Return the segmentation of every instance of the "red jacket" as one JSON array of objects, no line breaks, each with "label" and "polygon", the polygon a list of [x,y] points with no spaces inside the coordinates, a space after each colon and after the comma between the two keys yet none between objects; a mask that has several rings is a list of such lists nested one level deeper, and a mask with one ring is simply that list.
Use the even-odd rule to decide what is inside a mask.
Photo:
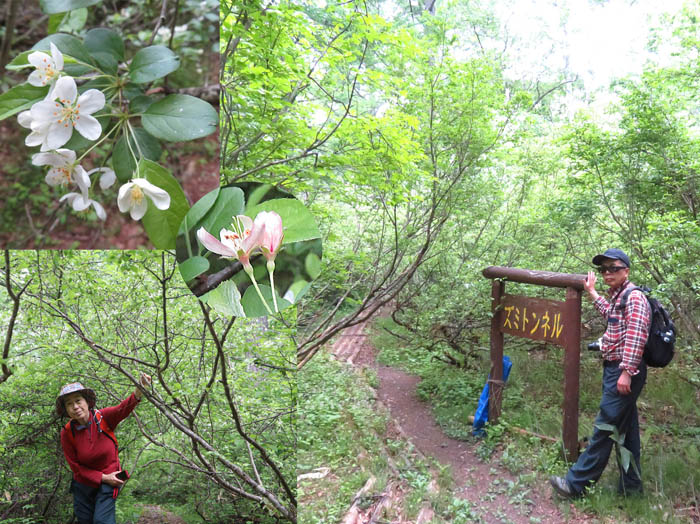
[{"label": "red jacket", "polygon": [[[117,446],[104,432],[98,432],[96,426],[92,410],[89,427],[78,430],[76,421],[71,421],[70,426],[73,432],[73,443],[67,434],[68,430],[64,427],[61,432],[61,443],[64,454],[77,482],[94,487],[99,487],[102,482],[102,474],[109,474],[120,470]],[[117,406],[99,409],[103,419],[113,432],[120,422],[130,414],[139,402],[133,393]]]}]

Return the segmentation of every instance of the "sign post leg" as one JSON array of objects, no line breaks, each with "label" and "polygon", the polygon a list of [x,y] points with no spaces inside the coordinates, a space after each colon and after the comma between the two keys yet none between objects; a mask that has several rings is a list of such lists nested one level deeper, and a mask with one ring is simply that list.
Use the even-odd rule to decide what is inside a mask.
[{"label": "sign post leg", "polygon": [[490,340],[490,347],[491,369],[489,384],[489,403],[488,407],[489,415],[489,422],[493,423],[497,422],[501,412],[501,408],[503,384],[503,334],[500,330],[501,326],[501,313],[500,304],[502,295],[504,294],[505,286],[504,282],[499,280],[492,281],[492,314]]},{"label": "sign post leg", "polygon": [[564,307],[564,321],[566,335],[564,361],[564,371],[563,440],[568,460],[574,462],[578,457],[578,420],[579,398],[580,348],[581,338],[580,334],[581,316],[581,291],[567,286],[566,291],[566,299]]}]

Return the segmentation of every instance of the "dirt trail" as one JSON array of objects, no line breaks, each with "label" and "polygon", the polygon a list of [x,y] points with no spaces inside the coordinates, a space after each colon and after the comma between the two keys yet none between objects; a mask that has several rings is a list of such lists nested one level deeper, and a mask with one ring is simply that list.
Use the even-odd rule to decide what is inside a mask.
[{"label": "dirt trail", "polygon": [[137,524],[186,524],[182,518],[158,506],[150,505],[145,505]]},{"label": "dirt trail", "polygon": [[577,523],[590,522],[588,518],[578,513],[572,504],[568,516],[564,515],[553,501],[552,491],[545,479],[532,486],[519,483],[517,477],[494,463],[483,463],[475,454],[475,444],[459,441],[446,436],[435,421],[429,405],[418,398],[415,391],[420,378],[390,367],[378,365],[375,359],[376,351],[367,340],[364,324],[347,329],[334,345],[333,352],[337,359],[346,361],[355,366],[368,366],[376,369],[379,380],[378,399],[387,406],[396,424],[422,454],[433,458],[442,464],[450,466],[457,489],[454,495],[467,500],[476,508],[483,521],[490,524],[508,522],[519,524],[529,524],[535,522],[545,524]]}]

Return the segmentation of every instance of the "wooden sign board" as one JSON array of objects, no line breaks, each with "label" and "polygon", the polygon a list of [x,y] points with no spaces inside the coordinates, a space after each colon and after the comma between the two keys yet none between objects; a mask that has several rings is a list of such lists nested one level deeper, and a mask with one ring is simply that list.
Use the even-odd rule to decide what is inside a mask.
[{"label": "wooden sign board", "polygon": [[523,296],[509,295],[502,295],[501,302],[500,331],[507,334],[539,341],[543,341],[564,346],[566,325],[565,321],[564,302]]}]

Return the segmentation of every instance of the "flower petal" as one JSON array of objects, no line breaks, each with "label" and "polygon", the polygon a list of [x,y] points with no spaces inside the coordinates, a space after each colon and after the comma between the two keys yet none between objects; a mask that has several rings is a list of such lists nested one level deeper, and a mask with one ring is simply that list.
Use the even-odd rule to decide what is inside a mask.
[{"label": "flower petal", "polygon": [[106,102],[104,94],[100,91],[95,89],[89,89],[78,97],[77,104],[79,107],[80,115],[87,114],[89,115],[103,108]]},{"label": "flower petal", "polygon": [[83,211],[89,208],[91,204],[91,200],[80,194],[77,194],[77,196],[73,198],[72,203],[71,201],[72,206],[75,211]]},{"label": "flower petal", "polygon": [[77,197],[81,196],[79,193],[71,192],[62,196],[59,200],[59,202],[64,202],[62,201],[67,200],[69,204],[72,204],[73,200]]},{"label": "flower petal", "polygon": [[50,47],[51,53],[55,67],[57,71],[61,71],[63,69],[64,63],[63,55],[54,43],[50,41]]},{"label": "flower petal", "polygon": [[53,101],[44,100],[34,104],[30,109],[30,113],[34,123],[40,124],[43,123],[57,121],[61,115],[61,105]]},{"label": "flower petal", "polygon": [[90,185],[90,179],[88,175],[82,166],[78,165],[74,171],[74,179],[82,194],[85,199],[88,199],[88,192]]},{"label": "flower petal", "polygon": [[148,204],[147,199],[143,198],[139,201],[133,201],[130,212],[130,215],[133,220],[140,220],[145,214],[147,210]]},{"label": "flower petal", "polygon": [[102,132],[101,123],[93,117],[89,115],[83,115],[74,122],[75,128],[84,138],[94,141],[98,139]]},{"label": "flower petal", "polygon": [[45,178],[45,182],[49,185],[53,187],[66,183],[67,181],[65,174],[65,172],[61,169],[54,168],[49,170]]},{"label": "flower petal", "polygon": [[47,78],[45,73],[41,70],[37,69],[30,74],[27,81],[30,85],[40,87],[47,85]]},{"label": "flower petal", "polygon": [[46,149],[42,147],[42,151],[47,149],[52,150],[57,149],[66,144],[71,138],[73,131],[73,126],[68,123],[57,123],[52,123],[48,130],[47,136],[45,141]]},{"label": "flower petal", "polygon": [[29,63],[38,69],[46,69],[47,65],[53,65],[52,57],[44,52],[40,51],[36,51],[27,55],[27,59]]},{"label": "flower petal", "polygon": [[26,110],[18,114],[18,115],[17,119],[20,126],[27,128],[31,128],[31,126],[33,119],[31,115],[31,111],[30,110]]},{"label": "flower petal", "polygon": [[[25,140],[25,145],[31,147],[41,145],[43,146],[47,135],[48,129],[40,129],[35,131],[34,131],[27,136]],[[48,149],[42,147],[42,152]]]},{"label": "flower petal", "polygon": [[72,164],[76,158],[76,154],[74,151],[67,149],[58,149],[57,151],[48,153],[39,153],[32,156],[32,164],[36,166],[48,165],[54,167],[63,167]]},{"label": "flower petal", "polygon": [[77,86],[74,79],[68,76],[65,76],[58,79],[53,92],[56,98],[66,101],[72,105],[77,96]]},{"label": "flower petal", "polygon": [[156,207],[161,210],[169,209],[170,204],[170,195],[164,190],[154,185],[147,180],[142,178],[138,178],[133,180],[153,202]]},{"label": "flower petal", "polygon": [[131,208],[132,204],[132,200],[131,189],[134,185],[132,181],[121,186],[118,193],[118,197],[117,201],[120,212],[125,212]]},{"label": "flower petal", "polygon": [[96,201],[92,200],[91,202],[93,206],[95,209],[96,214],[99,219],[103,221],[106,220],[106,213],[102,205]]},{"label": "flower petal", "polygon": [[244,239],[242,243],[241,248],[246,254],[250,255],[256,248],[260,247],[266,232],[266,226],[264,223],[257,225],[253,226],[251,233],[248,237]]},{"label": "flower petal", "polygon": [[217,254],[229,257],[235,257],[237,256],[236,252],[223,244],[212,235],[206,231],[202,226],[197,232],[197,237],[200,243],[208,250]]},{"label": "flower petal", "polygon": [[112,186],[116,180],[116,175],[114,171],[109,168],[104,167],[102,168],[95,168],[87,172],[88,175],[92,175],[94,173],[102,172],[99,183],[101,189],[106,189]]}]

